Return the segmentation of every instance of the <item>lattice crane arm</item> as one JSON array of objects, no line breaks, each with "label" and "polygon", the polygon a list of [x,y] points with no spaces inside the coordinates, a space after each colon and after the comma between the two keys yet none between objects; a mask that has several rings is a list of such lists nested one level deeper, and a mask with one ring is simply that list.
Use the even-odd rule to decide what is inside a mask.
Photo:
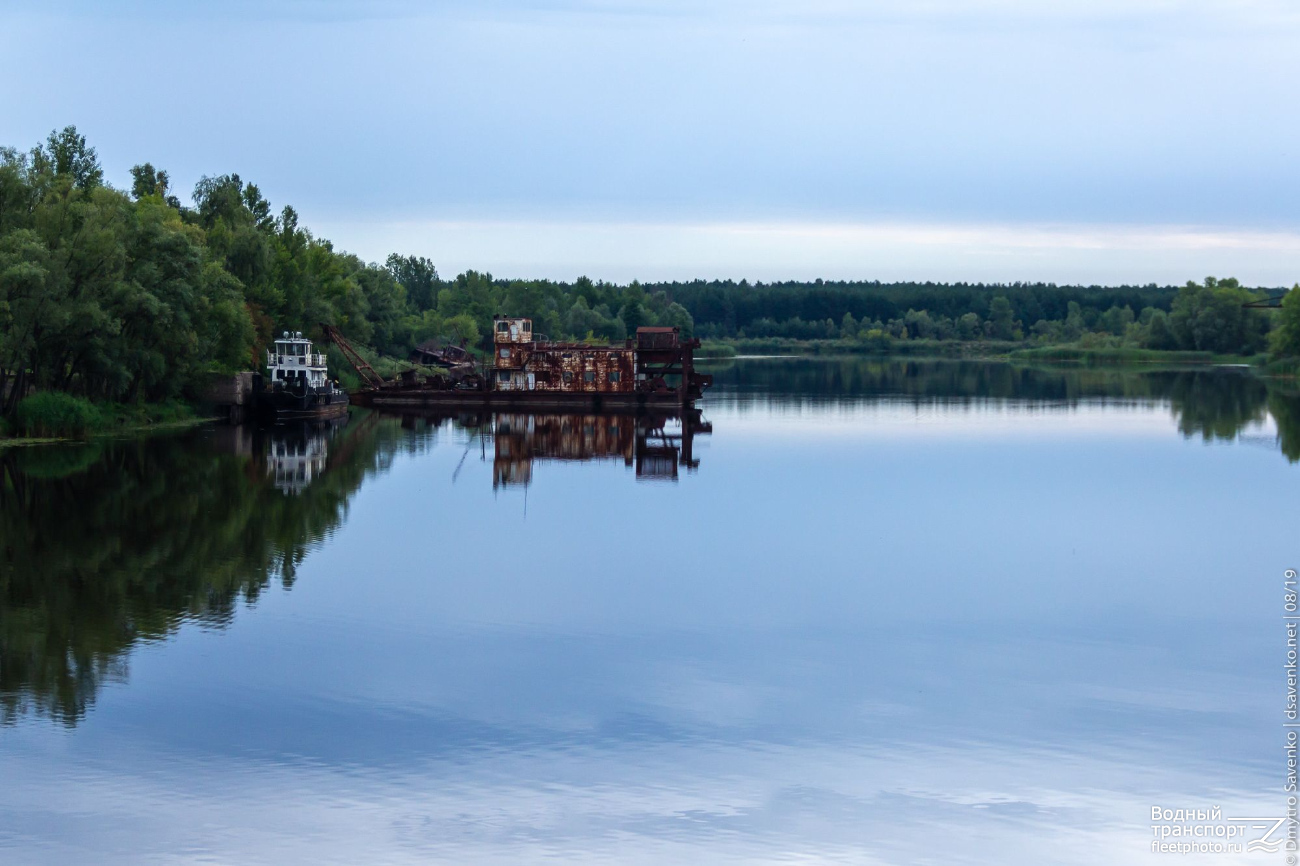
[{"label": "lattice crane arm", "polygon": [[319,323],[326,340],[335,344],[340,350],[362,379],[366,386],[373,387],[379,387],[384,384],[384,380],[370,364],[363,359],[360,355],[335,327],[326,323]]}]

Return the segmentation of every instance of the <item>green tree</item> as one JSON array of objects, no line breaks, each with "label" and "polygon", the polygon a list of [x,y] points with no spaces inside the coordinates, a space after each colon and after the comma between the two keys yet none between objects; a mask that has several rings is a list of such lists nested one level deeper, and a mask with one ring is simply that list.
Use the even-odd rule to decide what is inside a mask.
[{"label": "green tree", "polygon": [[673,302],[668,305],[660,319],[661,324],[667,327],[677,327],[680,335],[683,339],[690,339],[694,337],[694,321],[690,313],[680,304]]},{"label": "green tree", "polygon": [[965,312],[957,321],[957,332],[960,340],[975,340],[983,333],[983,323],[979,315],[973,312]]},{"label": "green tree", "polygon": [[476,320],[467,313],[461,313],[446,320],[444,324],[445,329],[453,339],[465,345],[472,346],[478,345],[480,338],[480,331]]},{"label": "green tree", "polygon": [[1168,317],[1163,310],[1155,310],[1151,315],[1145,329],[1145,334],[1142,341],[1143,345],[1147,348],[1159,350],[1170,350],[1178,348],[1178,341],[1170,327]]},{"label": "green tree", "polygon": [[1245,308],[1245,304],[1256,299],[1254,295],[1241,287],[1235,278],[1220,280],[1208,276],[1203,284],[1188,282],[1174,299],[1169,317],[1170,328],[1179,348],[1225,353],[1253,354],[1265,348],[1268,323],[1260,311]]},{"label": "green tree", "polygon": [[77,189],[88,190],[102,184],[103,174],[94,148],[87,145],[86,138],[78,133],[76,127],[70,125],[59,131],[51,131],[44,145],[38,145],[32,152],[33,167],[37,173],[47,173],[56,178],[68,178]]},{"label": "green tree", "polygon": [[134,199],[138,199],[149,196],[158,196],[165,199],[168,191],[169,183],[168,172],[155,169],[151,163],[146,162],[132,167],[131,172],[133,180],[131,193]]},{"label": "green tree", "polygon": [[402,256],[395,253],[387,257],[386,266],[393,279],[404,287],[409,301],[416,312],[420,312],[434,308],[437,302],[438,292],[442,285],[433,262],[423,257],[411,256]]},{"label": "green tree", "polygon": [[1098,323],[1099,329],[1113,335],[1122,336],[1126,333],[1127,327],[1135,321],[1135,316],[1131,307],[1127,306],[1112,305],[1100,318]]},{"label": "green tree", "polygon": [[648,311],[639,303],[635,301],[628,301],[620,308],[617,318],[621,319],[624,324],[624,328],[627,333],[635,333],[636,329],[651,324],[651,320]]},{"label": "green tree", "polygon": [[1008,340],[1017,339],[1016,334],[1020,327],[1019,322],[1015,321],[1013,310],[1009,301],[1005,296],[997,296],[991,302],[988,323],[988,335],[997,340]]},{"label": "green tree", "polygon": [[858,323],[854,318],[851,312],[846,312],[841,320],[840,331],[842,338],[851,339],[856,337],[858,333]]},{"label": "green tree", "polygon": [[1277,356],[1294,358],[1300,356],[1300,284],[1296,284],[1283,298],[1277,327],[1271,335],[1271,349]]}]

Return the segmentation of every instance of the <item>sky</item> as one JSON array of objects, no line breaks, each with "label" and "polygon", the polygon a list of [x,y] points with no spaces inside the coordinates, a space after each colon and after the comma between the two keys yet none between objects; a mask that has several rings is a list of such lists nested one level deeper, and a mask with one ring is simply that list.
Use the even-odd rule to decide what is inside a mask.
[{"label": "sky", "polygon": [[1300,168],[1297,164],[1300,9],[1282,0],[971,0],[801,0],[548,0],[215,2],[0,0],[0,145],[29,148],[55,128],[74,123],[97,149],[110,183],[129,187],[129,167],[145,160],[169,171],[183,198],[202,175],[234,172],[258,185],[276,208],[291,203],[314,232],[371,261],[395,252],[429,256],[445,276],[473,267],[504,277],[636,279],[908,279],[1175,284],[1213,274],[1271,287],[1300,281]]}]

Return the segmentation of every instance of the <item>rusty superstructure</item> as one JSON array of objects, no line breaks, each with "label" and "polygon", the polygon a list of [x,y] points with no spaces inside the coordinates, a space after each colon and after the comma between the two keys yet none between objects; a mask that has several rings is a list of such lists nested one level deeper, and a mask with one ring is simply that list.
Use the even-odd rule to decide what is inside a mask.
[{"label": "rusty superstructure", "polygon": [[366,384],[352,396],[359,404],[393,408],[424,406],[485,406],[527,409],[610,410],[679,409],[691,407],[712,382],[712,377],[695,370],[694,353],[700,344],[698,339],[683,339],[677,328],[643,327],[621,344],[601,345],[584,342],[556,342],[534,333],[531,320],[524,317],[494,317],[492,358],[480,368],[463,349],[425,344],[417,351],[421,362],[439,368],[439,375],[421,375],[412,369],[391,381],[376,382],[368,365],[357,368]]}]

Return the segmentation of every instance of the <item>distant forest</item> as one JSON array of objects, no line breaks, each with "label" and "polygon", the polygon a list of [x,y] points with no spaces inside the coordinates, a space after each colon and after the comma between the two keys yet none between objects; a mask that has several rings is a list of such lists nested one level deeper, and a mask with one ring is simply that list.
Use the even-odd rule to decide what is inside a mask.
[{"label": "distant forest", "polygon": [[1195,350],[1241,355],[1300,356],[1300,292],[1289,292],[1282,314],[1242,306],[1267,295],[1227,279],[1173,286],[1087,286],[848,282],[747,283],[730,281],[616,284],[592,281],[504,280],[471,270],[445,280],[424,257],[394,254],[382,263],[368,263],[311,234],[290,205],[275,211],[256,185],[230,174],[201,178],[186,205],[173,191],[167,172],[145,162],[134,167],[129,191],[107,185],[95,151],[72,126],[27,151],[0,147],[0,408],[11,414],[18,400],[33,389],[65,391],[101,401],[156,401],[190,396],[209,373],[256,367],[273,334],[288,329],[319,336],[318,322],[334,324],[350,339],[384,355],[402,357],[418,343],[434,339],[476,346],[487,336],[493,314],[531,316],[537,333],[564,339],[622,340],[642,325],[669,325],[705,339],[759,338],[853,341],[886,350],[899,341],[999,341],[1027,346],[1067,345]]}]

